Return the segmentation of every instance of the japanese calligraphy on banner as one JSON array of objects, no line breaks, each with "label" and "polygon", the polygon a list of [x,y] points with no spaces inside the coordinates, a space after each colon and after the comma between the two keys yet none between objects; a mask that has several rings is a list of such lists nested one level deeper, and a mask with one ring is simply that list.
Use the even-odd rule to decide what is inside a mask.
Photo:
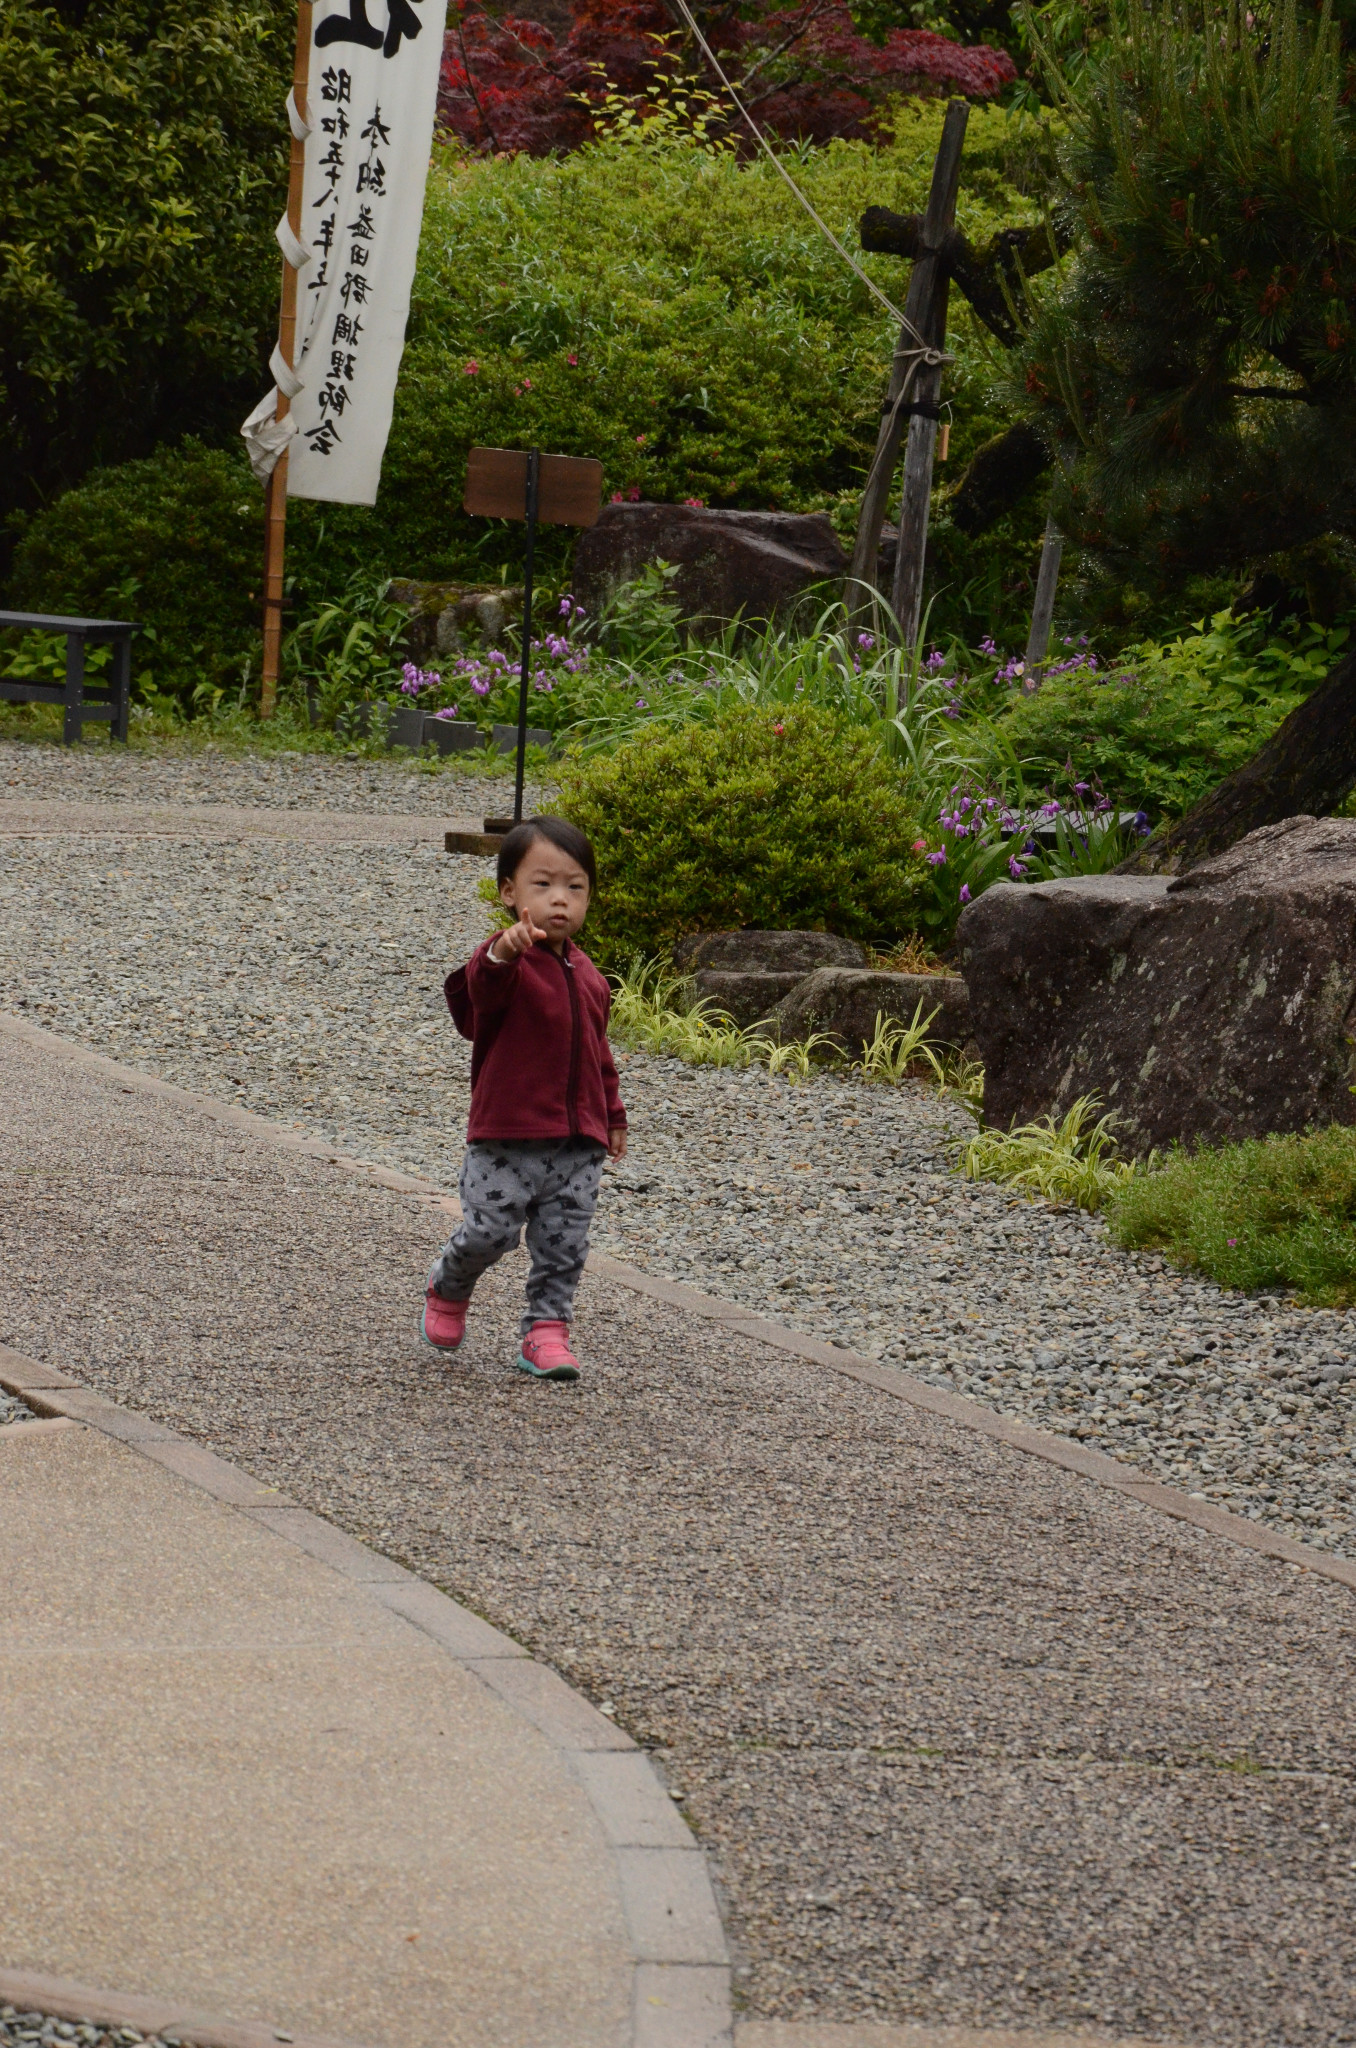
[{"label": "japanese calligraphy on banner", "polygon": [[[288,496],[358,504],[375,502],[391,419],[416,261],[443,43],[446,0],[316,0],[305,123],[289,100],[294,135],[306,135],[300,234],[293,236],[285,215],[277,231],[285,258],[299,271],[296,359],[290,369],[278,350],[270,363],[278,385],[242,428],[257,475],[268,476],[284,446],[289,447]],[[290,416],[275,420],[277,389],[290,399]]]}]

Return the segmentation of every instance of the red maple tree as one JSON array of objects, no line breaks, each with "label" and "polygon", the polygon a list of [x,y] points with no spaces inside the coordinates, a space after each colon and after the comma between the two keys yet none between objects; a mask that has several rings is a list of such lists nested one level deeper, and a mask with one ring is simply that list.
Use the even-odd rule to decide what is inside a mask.
[{"label": "red maple tree", "polygon": [[[625,104],[644,117],[696,90],[717,95],[707,111],[707,132],[751,148],[751,138],[697,49],[687,48],[662,0],[575,0],[568,32],[559,35],[542,21],[511,15],[492,16],[475,0],[454,0],[443,63],[439,108],[442,125],[476,151],[545,155],[581,146]],[[886,100],[909,93],[991,98],[1017,77],[1010,55],[985,45],[963,46],[931,30],[893,30],[879,46],[859,35],[845,0],[803,0],[801,5],[756,8],[743,17],[727,10],[703,22],[703,31],[759,127],[782,140],[814,142],[872,136]]]}]

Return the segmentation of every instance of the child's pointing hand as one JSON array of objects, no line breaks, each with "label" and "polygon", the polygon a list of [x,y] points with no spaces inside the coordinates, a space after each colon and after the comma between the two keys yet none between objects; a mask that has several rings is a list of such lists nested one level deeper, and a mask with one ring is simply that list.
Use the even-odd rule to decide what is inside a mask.
[{"label": "child's pointing hand", "polygon": [[535,923],[528,912],[524,912],[521,918],[508,929],[497,936],[490,947],[490,958],[501,964],[506,964],[530,950],[533,944],[547,939],[548,934]]}]

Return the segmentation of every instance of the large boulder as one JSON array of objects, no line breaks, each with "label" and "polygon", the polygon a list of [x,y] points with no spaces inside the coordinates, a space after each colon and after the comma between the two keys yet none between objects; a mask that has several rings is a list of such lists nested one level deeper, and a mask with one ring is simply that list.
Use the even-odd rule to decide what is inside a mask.
[{"label": "large boulder", "polygon": [[1122,1119],[1124,1148],[1138,1154],[1177,1138],[1229,1141],[1335,1122],[1356,1124],[1356,821],[1298,817],[1259,829],[1222,854],[1174,880],[1113,875],[990,889],[962,912],[958,942],[985,1079],[985,1118],[1000,1128],[1066,1109],[1078,1096],[1093,1092]]},{"label": "large boulder", "polygon": [[956,1049],[968,1047],[972,1036],[965,981],[958,975],[909,975],[833,966],[818,968],[785,997],[769,1015],[772,1033],[784,1042],[824,1033],[837,1049],[855,1058],[874,1039],[878,1015],[908,1025],[917,1012],[924,1021],[932,1015],[928,1036],[936,1043]]},{"label": "large boulder", "polygon": [[658,503],[610,504],[577,542],[573,571],[573,595],[594,618],[619,586],[638,577],[647,566],[661,560],[676,565],[679,571],[670,588],[690,631],[715,633],[736,617],[747,622],[783,620],[812,586],[832,586],[824,595],[837,597],[848,562],[828,515],[716,510]]}]

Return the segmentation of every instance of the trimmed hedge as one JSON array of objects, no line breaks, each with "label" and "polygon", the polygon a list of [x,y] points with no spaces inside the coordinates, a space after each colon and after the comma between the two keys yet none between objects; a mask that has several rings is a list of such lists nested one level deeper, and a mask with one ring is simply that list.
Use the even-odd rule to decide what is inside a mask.
[{"label": "trimmed hedge", "polygon": [[588,833],[597,857],[601,882],[583,939],[590,953],[611,971],[625,970],[635,955],[667,955],[681,936],[701,930],[751,927],[826,930],[865,941],[891,940],[917,927],[929,870],[913,847],[921,829],[909,814],[907,786],[866,735],[813,706],[782,711],[740,706],[704,723],[635,739],[610,755],[570,756],[561,774],[558,810]]}]

